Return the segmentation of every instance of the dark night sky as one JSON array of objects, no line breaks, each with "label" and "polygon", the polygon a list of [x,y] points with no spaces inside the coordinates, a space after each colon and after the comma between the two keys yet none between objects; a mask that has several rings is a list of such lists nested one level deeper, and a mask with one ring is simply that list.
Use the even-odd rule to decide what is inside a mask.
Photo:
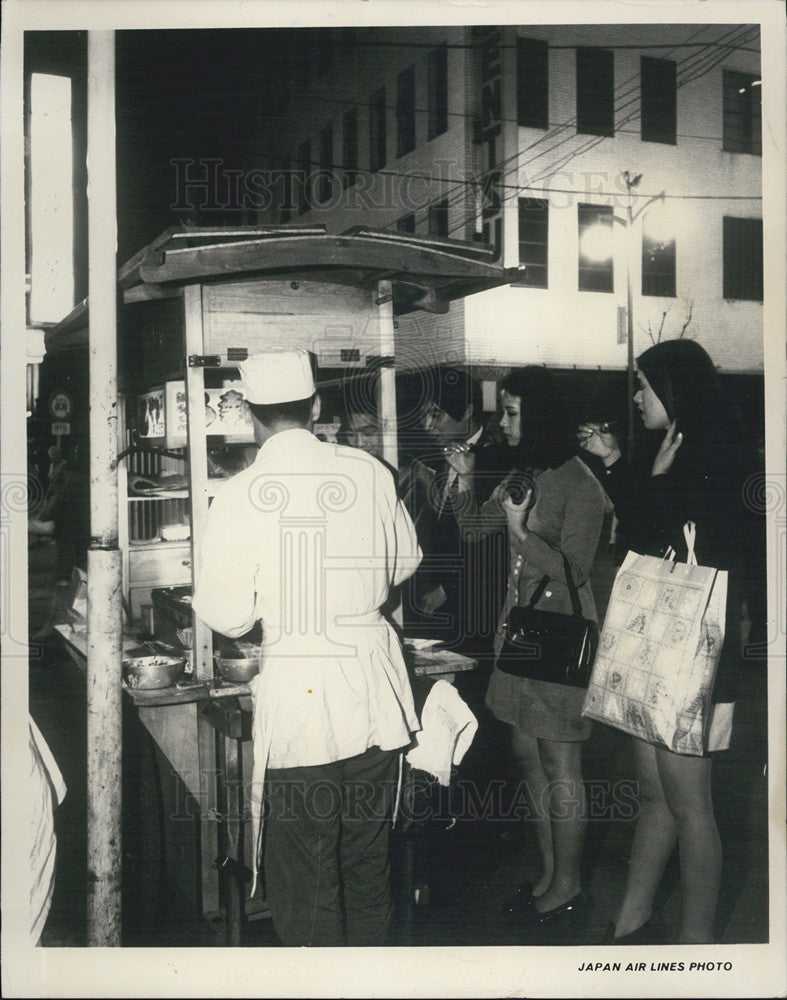
[{"label": "dark night sky", "polygon": [[[267,165],[259,138],[259,128],[269,112],[275,115],[281,109],[281,82],[286,76],[285,55],[292,44],[292,33],[281,29],[124,31],[116,33],[116,104],[118,204],[118,261],[125,261],[165,229],[186,219],[190,213],[172,208],[177,202],[175,159],[195,160],[193,172],[201,177],[200,159],[219,158],[228,170]],[[86,295],[86,273],[82,263],[86,257],[85,149],[86,145],[86,32],[27,32],[26,37],[26,61],[32,71],[70,74],[74,82],[73,114],[75,159],[77,300]],[[194,220],[204,225],[238,224],[240,216],[210,207]]]}]

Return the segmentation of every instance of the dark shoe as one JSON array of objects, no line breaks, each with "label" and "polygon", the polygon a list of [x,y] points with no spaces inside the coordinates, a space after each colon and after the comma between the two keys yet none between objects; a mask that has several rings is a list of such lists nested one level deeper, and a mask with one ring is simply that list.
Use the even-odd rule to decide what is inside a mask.
[{"label": "dark shoe", "polygon": [[519,923],[528,918],[528,914],[532,906],[533,897],[532,892],[534,885],[533,881],[526,881],[518,886],[513,897],[503,903],[501,909],[502,915],[506,918],[514,922]]},{"label": "dark shoe", "polygon": [[564,903],[543,912],[539,912],[531,901],[527,922],[535,926],[549,928],[577,923],[589,917],[592,905],[592,898],[585,893],[581,892]]},{"label": "dark shoe", "polygon": [[602,943],[608,945],[642,945],[661,944],[665,943],[665,930],[659,919],[654,913],[638,928],[627,934],[616,937],[615,932],[616,928],[614,922],[610,922]]}]

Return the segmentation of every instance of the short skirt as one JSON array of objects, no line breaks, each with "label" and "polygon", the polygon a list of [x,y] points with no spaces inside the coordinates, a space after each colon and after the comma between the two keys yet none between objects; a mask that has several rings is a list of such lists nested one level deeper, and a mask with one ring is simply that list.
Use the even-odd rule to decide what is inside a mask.
[{"label": "short skirt", "polygon": [[497,719],[514,726],[527,735],[537,738],[565,742],[575,742],[587,740],[592,733],[592,721],[581,716],[586,689],[510,675],[494,667],[486,695],[486,705]]}]

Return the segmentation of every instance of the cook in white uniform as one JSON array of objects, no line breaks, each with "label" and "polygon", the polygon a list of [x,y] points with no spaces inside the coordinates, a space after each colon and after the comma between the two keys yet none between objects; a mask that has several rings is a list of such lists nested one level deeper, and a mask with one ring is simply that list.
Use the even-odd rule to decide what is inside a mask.
[{"label": "cook in white uniform", "polygon": [[254,464],[228,481],[213,501],[203,542],[193,607],[199,617],[218,632],[236,638],[261,619],[263,635],[260,675],[254,681],[254,776],[251,800],[258,847],[263,780],[265,789],[264,871],[274,924],[283,944],[384,944],[392,912],[388,863],[388,834],[397,782],[399,753],[419,726],[397,635],[379,611],[392,588],[414,573],[421,557],[411,519],[397,497],[392,476],[380,462],[360,450],[319,442],[310,429],[320,413],[307,352],[257,354],[240,366],[260,448]]}]

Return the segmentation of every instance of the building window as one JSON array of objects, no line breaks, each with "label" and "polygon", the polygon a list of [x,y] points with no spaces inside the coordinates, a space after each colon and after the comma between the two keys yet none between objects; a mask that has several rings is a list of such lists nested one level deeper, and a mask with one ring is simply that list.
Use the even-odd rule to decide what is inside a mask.
[{"label": "building window", "polygon": [[605,136],[614,136],[614,55],[612,51],[588,47],[578,47],[576,52],[577,66],[576,84],[577,98],[577,133]]},{"label": "building window", "polygon": [[415,67],[411,66],[399,74],[397,80],[397,106],[396,110],[397,124],[397,156],[400,157],[412,151],[415,147]]},{"label": "building window", "polygon": [[674,61],[641,56],[641,140],[676,145],[677,108],[676,89],[676,65]]},{"label": "building window", "polygon": [[519,263],[526,266],[523,279],[517,279],[517,284],[524,284],[534,287],[548,288],[548,200],[528,197],[519,198]]},{"label": "building window", "polygon": [[448,126],[448,87],[447,64],[447,45],[441,45],[428,53],[427,60],[428,120],[428,141],[447,131]]},{"label": "building window", "polygon": [[322,129],[320,135],[320,172],[317,195],[318,201],[322,203],[331,199],[333,188],[333,128],[329,125]]},{"label": "building window", "polygon": [[761,155],[762,150],[761,131],[761,88],[760,81],[755,75],[725,70],[723,74],[723,149],[726,151]]},{"label": "building window", "polygon": [[27,141],[29,150],[29,190],[27,198],[27,270],[29,275],[28,320],[31,324],[60,321],[74,306],[74,264],[73,149],[71,115],[72,91],[70,77],[33,73],[30,78],[30,104]]},{"label": "building window", "polygon": [[428,214],[428,233],[432,236],[442,238],[448,238],[448,200],[444,199],[439,202],[435,203],[429,207]]},{"label": "building window", "polygon": [[548,43],[542,40],[519,37],[517,41],[517,121],[520,126],[544,129],[548,128]]},{"label": "building window", "polygon": [[728,299],[763,301],[763,228],[761,219],[723,217],[723,298]]},{"label": "building window", "polygon": [[578,210],[579,259],[578,286],[580,291],[612,292],[614,288],[613,249],[613,211],[611,206],[600,206],[580,204]]},{"label": "building window", "polygon": [[311,144],[308,139],[300,145],[298,152],[299,194],[299,213],[307,212],[311,206],[311,171],[312,167],[311,160]]},{"label": "building window", "polygon": [[343,183],[345,188],[354,184],[357,178],[358,160],[358,116],[356,108],[344,113],[343,122]]},{"label": "building window", "polygon": [[403,233],[415,233],[415,213],[411,213],[397,220],[396,225],[397,231]]},{"label": "building window", "polygon": [[381,169],[386,163],[386,121],[385,88],[381,87],[373,94],[370,103],[370,170],[375,171]]},{"label": "building window", "polygon": [[675,239],[660,241],[649,236],[645,232],[642,242],[642,296],[651,296],[674,297],[676,281],[676,258]]}]

